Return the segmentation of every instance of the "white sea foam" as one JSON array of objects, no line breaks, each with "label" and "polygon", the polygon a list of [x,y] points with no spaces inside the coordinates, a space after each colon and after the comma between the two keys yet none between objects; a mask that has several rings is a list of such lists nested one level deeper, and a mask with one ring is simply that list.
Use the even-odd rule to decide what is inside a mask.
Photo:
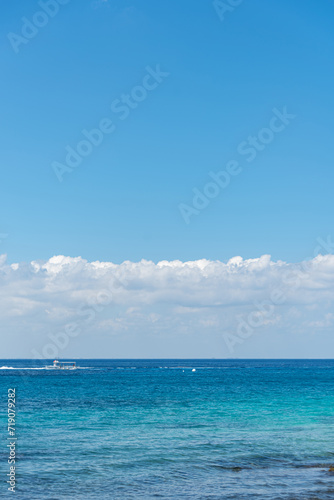
[{"label": "white sea foam", "polygon": [[44,370],[47,368],[43,367],[36,368],[32,367],[14,367],[2,366],[1,368],[0,366],[0,370],[12,369],[15,370]]},{"label": "white sea foam", "polygon": [[[6,366],[2,366],[1,368],[0,366],[0,370],[45,370],[48,368],[44,367],[18,367]],[[92,367],[81,367],[77,366],[76,369],[95,369]],[[72,370],[67,370],[70,371],[74,371]],[[59,370],[55,370],[53,371],[57,371]]]}]

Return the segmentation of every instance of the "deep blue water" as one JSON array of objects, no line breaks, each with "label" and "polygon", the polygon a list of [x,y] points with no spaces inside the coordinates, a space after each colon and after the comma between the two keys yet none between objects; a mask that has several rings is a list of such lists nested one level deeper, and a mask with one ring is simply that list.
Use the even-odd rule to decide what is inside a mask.
[{"label": "deep blue water", "polygon": [[14,494],[7,491],[6,476],[8,471],[7,426],[7,388],[16,388],[16,423],[17,451],[15,499],[182,499],[290,499],[325,500],[334,498],[334,473],[328,470],[334,460],[334,361],[182,360],[76,360],[80,370],[67,372],[19,368],[41,367],[48,363],[25,360],[1,360],[0,365],[1,407],[1,499]]}]

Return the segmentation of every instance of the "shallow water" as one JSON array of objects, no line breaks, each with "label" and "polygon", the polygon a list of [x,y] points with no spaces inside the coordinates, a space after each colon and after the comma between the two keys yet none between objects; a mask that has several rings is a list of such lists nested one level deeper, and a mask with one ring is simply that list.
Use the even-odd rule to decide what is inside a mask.
[{"label": "shallow water", "polygon": [[[334,463],[334,361],[330,361],[164,360],[81,360],[76,362],[82,369],[73,371],[36,370],[53,361],[42,362],[0,360],[2,446],[1,450],[2,478],[8,473],[6,439],[7,389],[15,386],[17,394],[17,468],[16,499],[142,499],[155,498],[178,499],[293,499],[322,500],[334,498],[334,474],[327,469]],[[8,495],[6,479],[2,479],[0,498]]]}]

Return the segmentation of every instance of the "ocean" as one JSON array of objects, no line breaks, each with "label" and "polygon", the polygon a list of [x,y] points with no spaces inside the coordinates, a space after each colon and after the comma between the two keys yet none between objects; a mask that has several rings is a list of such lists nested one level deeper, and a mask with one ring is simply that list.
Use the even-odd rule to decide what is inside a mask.
[{"label": "ocean", "polygon": [[[1,498],[58,500],[63,499],[241,499],[328,500],[334,498],[334,472],[329,470],[334,461],[334,360],[86,360],[75,360],[80,369],[72,371],[54,371],[42,369],[43,365],[53,363],[27,360],[0,360],[1,407]],[[7,420],[8,389],[15,389],[15,494],[8,490],[9,456]]]}]

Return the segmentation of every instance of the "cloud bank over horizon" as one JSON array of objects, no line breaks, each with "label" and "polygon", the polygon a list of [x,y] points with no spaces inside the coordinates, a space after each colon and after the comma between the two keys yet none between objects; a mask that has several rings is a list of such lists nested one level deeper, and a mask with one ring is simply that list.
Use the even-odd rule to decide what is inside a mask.
[{"label": "cloud bank over horizon", "polygon": [[184,262],[178,261],[163,261],[156,263],[149,261],[115,263],[109,262],[90,262],[80,257],[55,256],[46,261],[33,261],[26,263],[7,264],[4,254],[0,259],[0,306],[2,321],[2,358],[19,357],[33,358],[74,357],[276,357],[333,357],[333,341],[334,255],[319,255],[308,261],[296,264],[280,261],[274,262],[268,254],[248,261],[237,256],[227,262],[203,260]]}]

